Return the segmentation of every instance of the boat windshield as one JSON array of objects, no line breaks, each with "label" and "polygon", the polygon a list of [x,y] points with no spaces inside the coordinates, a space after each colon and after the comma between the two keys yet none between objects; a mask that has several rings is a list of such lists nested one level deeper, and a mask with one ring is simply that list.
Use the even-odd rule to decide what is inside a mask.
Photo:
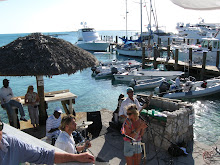
[{"label": "boat windshield", "polygon": [[95,32],[95,30],[91,28],[86,28],[88,29],[82,29],[82,32]]}]

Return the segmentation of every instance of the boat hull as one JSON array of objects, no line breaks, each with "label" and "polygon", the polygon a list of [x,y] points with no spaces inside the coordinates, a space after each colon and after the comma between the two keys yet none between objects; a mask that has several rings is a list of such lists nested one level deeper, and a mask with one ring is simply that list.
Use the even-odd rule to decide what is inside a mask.
[{"label": "boat hull", "polygon": [[163,77],[158,77],[160,78],[149,79],[137,81],[137,83],[134,87],[135,90],[139,90],[148,89],[154,88],[158,86],[165,80],[167,80]]},{"label": "boat hull", "polygon": [[[219,82],[218,82],[215,84],[209,87],[205,88],[199,87],[198,89],[187,92],[181,92],[173,93],[169,93],[162,96],[166,98],[181,99],[189,99],[201,97],[212,95],[220,92],[220,82],[218,79]],[[209,84],[209,81],[208,82]]]},{"label": "boat hull", "polygon": [[137,71],[137,73],[133,74],[129,74],[131,73],[127,72],[120,74],[114,74],[114,76],[115,80],[120,81],[131,81],[132,79],[139,80],[150,79],[162,77],[166,78],[168,80],[176,78],[176,77],[181,75],[185,72],[177,71],[154,71],[148,70],[150,71]]},{"label": "boat hull", "polygon": [[[142,50],[131,50],[117,49],[118,54],[121,55],[127,56],[138,57],[142,57]],[[145,50],[145,55],[149,55],[147,54],[152,53],[152,51],[150,50]]]},{"label": "boat hull", "polygon": [[106,51],[110,44],[111,43],[103,42],[82,42],[80,43],[76,43],[77,46],[85,50],[90,51]]}]

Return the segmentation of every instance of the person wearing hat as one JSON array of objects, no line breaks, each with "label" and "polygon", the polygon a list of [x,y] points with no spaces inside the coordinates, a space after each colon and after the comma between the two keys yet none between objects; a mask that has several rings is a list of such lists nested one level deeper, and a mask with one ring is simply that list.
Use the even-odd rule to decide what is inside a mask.
[{"label": "person wearing hat", "polygon": [[9,135],[4,132],[3,134],[4,124],[0,119],[0,164],[3,165],[17,165],[21,163],[30,162],[28,163],[43,164],[51,165],[55,164],[71,162],[93,163],[94,163],[94,156],[93,156],[87,152],[79,154],[64,153],[53,151],[55,150],[49,150],[42,147],[37,147],[30,144],[26,143],[14,136]]},{"label": "person wearing hat", "polygon": [[134,95],[134,91],[132,87],[128,87],[127,89],[127,93],[128,97],[124,100],[122,101],[121,106],[119,112],[119,122],[122,123],[124,122],[127,117],[127,106],[129,106],[131,104],[135,104],[137,106],[137,110],[140,112],[145,108],[147,107],[147,104],[144,104],[142,107],[139,102],[135,97],[134,99],[133,93]]},{"label": "person wearing hat", "polygon": [[9,81],[8,79],[4,79],[3,82],[3,86],[0,90],[0,96],[1,104],[2,108],[5,108],[7,112],[8,117],[10,125],[13,126],[15,125],[13,124],[15,124],[13,119],[17,117],[14,116],[16,115],[15,110],[11,107],[17,107],[19,109],[20,115],[21,116],[20,120],[27,121],[24,117],[25,115],[24,110],[20,102],[17,101],[12,99],[14,96],[12,90],[9,86]]},{"label": "person wearing hat", "polygon": [[60,133],[61,131],[60,132],[59,127],[61,123],[61,119],[62,109],[60,107],[56,107],[54,111],[53,115],[52,115],[49,117],[48,118],[46,122],[46,134],[47,138],[53,140],[51,139],[56,139]]}]

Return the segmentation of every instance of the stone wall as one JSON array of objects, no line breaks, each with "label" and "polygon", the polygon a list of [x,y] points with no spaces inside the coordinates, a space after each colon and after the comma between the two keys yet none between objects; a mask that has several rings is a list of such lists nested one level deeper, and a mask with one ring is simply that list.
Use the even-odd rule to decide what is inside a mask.
[{"label": "stone wall", "polygon": [[[189,104],[180,100],[163,98],[159,97],[152,97],[150,104],[151,105],[163,109],[162,115],[163,114],[167,115],[167,120],[165,121],[161,121],[152,117],[146,117],[145,115],[146,120],[149,122],[149,126],[142,140],[146,142],[146,143],[153,142],[156,146],[164,149],[167,150],[171,144],[171,142],[175,144],[183,142],[188,142],[192,140],[193,138],[193,131],[194,115],[194,111],[193,107]],[[148,96],[146,95],[139,95],[136,97],[142,97],[144,98]]]}]

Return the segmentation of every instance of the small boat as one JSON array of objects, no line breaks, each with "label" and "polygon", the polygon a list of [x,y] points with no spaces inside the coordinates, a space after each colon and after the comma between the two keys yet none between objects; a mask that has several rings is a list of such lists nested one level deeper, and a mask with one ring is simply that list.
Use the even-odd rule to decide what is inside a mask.
[{"label": "small boat", "polygon": [[108,47],[111,44],[108,42],[102,41],[99,36],[99,35],[95,30],[94,28],[89,28],[85,27],[83,28],[78,30],[78,41],[76,43],[77,46],[85,50],[92,51],[106,51]]},{"label": "small boat", "polygon": [[122,81],[131,81],[133,79],[138,80],[151,79],[161,77],[163,77],[169,80],[172,79],[177,78],[175,77],[180,76],[185,73],[181,71],[168,71],[152,70],[141,70],[133,69],[130,71],[128,71],[121,74],[114,74],[114,76],[115,80]]},{"label": "small boat", "polygon": [[180,92],[170,92],[163,95],[163,97],[167,98],[182,99],[188,99],[200,97],[206,96],[218,93],[220,92],[220,79],[218,78],[212,78],[214,79],[209,79],[205,81],[187,82],[184,84],[181,91],[179,89],[178,91]]},{"label": "small boat", "polygon": [[113,60],[112,62],[102,63],[99,64],[101,65],[94,67],[91,68],[91,69],[93,72],[93,76],[98,79],[101,78],[113,77],[113,74],[122,73],[127,70],[130,70],[132,68],[140,68],[141,64],[141,63],[135,60],[131,60],[121,61]]},{"label": "small boat", "polygon": [[131,86],[134,86],[134,89],[137,90],[147,89],[154,88],[158,86],[164,81],[167,80],[163,77],[160,77],[151,79],[138,80],[132,79],[132,81],[130,83]]}]

